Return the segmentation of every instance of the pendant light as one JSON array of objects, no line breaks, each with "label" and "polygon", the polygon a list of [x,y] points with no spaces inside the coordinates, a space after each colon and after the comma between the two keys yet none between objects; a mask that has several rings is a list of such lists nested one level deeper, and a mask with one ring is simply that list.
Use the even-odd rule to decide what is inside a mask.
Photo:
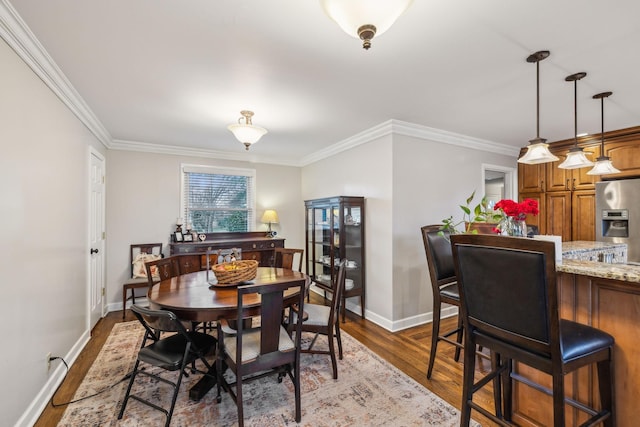
[{"label": "pendant light", "polygon": [[558,165],[558,168],[563,169],[574,169],[593,166],[595,164],[587,158],[583,149],[577,145],[577,82],[587,75],[583,72],[579,72],[566,77],[564,81],[570,81],[574,82],[574,146],[570,149],[565,161]]},{"label": "pendant light", "polygon": [[604,99],[613,94],[610,91],[597,94],[593,96],[593,99],[600,99],[601,103],[601,155],[597,158],[593,169],[587,172],[587,175],[603,175],[619,173],[621,172],[613,166],[609,157],[605,155],[604,136]]},{"label": "pendant light", "polygon": [[529,164],[535,164],[551,162],[559,160],[558,158],[549,151],[546,139],[539,137],[539,117],[540,113],[539,102],[539,63],[550,55],[550,51],[539,51],[530,55],[526,60],[530,63],[536,63],[536,138],[529,141],[529,145],[527,147],[527,151],[522,157],[518,159],[518,163]]}]

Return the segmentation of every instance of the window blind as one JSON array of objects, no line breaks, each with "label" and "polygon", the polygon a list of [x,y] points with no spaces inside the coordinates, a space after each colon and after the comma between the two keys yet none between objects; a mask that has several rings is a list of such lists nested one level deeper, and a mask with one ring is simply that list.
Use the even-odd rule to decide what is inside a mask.
[{"label": "window blind", "polygon": [[192,225],[192,229],[200,233],[231,232],[252,231],[255,225],[255,209],[254,184],[255,171],[247,169],[219,168],[202,166],[182,165],[182,212],[186,222]]}]

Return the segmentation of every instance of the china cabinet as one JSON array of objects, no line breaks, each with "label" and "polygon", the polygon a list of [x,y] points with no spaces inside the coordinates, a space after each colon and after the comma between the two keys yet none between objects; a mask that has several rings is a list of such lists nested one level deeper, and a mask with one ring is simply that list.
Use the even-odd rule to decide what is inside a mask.
[{"label": "china cabinet", "polygon": [[365,209],[363,197],[357,197],[337,196],[328,198],[309,200],[305,200],[306,222],[306,261],[307,273],[316,285],[326,293],[332,291],[337,274],[337,268],[341,259],[347,259],[347,276],[341,306],[343,323],[345,319],[345,308],[346,298],[359,297],[361,315],[364,319],[365,305]]}]

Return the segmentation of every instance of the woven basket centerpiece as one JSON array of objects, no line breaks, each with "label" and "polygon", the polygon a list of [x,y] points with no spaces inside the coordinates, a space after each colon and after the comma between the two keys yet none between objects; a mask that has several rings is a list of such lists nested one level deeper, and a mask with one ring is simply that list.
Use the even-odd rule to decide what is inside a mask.
[{"label": "woven basket centerpiece", "polygon": [[217,279],[218,283],[225,284],[229,284],[252,280],[256,277],[258,265],[259,265],[258,261],[252,260],[240,260],[236,261],[228,262],[213,265],[212,269]]}]

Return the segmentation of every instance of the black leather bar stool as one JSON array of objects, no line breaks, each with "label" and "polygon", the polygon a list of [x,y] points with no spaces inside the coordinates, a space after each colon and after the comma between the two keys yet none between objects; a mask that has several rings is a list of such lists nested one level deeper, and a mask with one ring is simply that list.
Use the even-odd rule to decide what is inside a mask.
[{"label": "black leather bar stool", "polygon": [[[524,382],[553,396],[553,425],[559,427],[565,426],[565,403],[585,412],[591,416],[584,425],[593,425],[603,422],[606,427],[615,426],[613,360],[614,337],[596,328],[559,318],[554,243],[545,241],[489,235],[452,235],[451,239],[457,279],[460,289],[461,309],[465,331],[464,347],[465,351],[461,426],[468,426],[472,408],[503,425],[512,418],[512,380],[525,380],[511,372],[512,362],[516,361],[551,375],[553,388],[549,390],[528,380]],[[565,397],[563,376],[591,363],[597,365],[600,411]],[[473,402],[473,394],[498,375],[502,378],[503,386],[504,418],[493,415]],[[499,355],[496,365],[488,375],[474,384],[475,359],[473,350],[477,345],[482,345]]]}]

